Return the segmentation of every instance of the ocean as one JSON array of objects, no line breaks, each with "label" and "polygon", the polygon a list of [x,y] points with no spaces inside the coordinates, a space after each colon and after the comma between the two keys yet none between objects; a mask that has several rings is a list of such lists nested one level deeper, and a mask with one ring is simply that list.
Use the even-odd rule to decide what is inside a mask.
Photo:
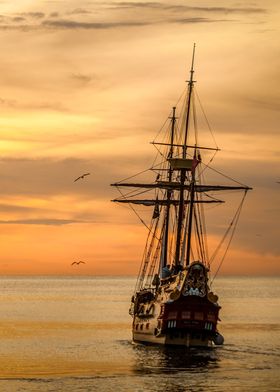
[{"label": "ocean", "polygon": [[0,315],[0,392],[63,391],[71,392],[86,391],[159,392],[246,391],[271,392],[280,390],[280,277],[220,277],[215,280],[214,288],[219,296],[219,301],[222,308],[220,315],[221,321],[219,328],[225,339],[225,346],[209,349],[174,349],[133,344],[131,340],[131,320],[128,310],[135,283],[135,278],[127,277],[1,277]]}]

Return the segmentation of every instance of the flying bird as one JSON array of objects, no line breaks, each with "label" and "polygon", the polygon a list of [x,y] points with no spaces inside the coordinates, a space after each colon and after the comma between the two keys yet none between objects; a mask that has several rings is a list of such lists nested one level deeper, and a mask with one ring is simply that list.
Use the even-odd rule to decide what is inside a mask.
[{"label": "flying bird", "polygon": [[90,175],[90,173],[86,173],[76,178],[74,181],[75,182],[81,179],[84,179],[84,177]]},{"label": "flying bird", "polygon": [[85,264],[85,262],[81,261],[75,262],[77,261],[73,262],[72,263],[71,265],[77,264],[77,265],[81,264]]}]

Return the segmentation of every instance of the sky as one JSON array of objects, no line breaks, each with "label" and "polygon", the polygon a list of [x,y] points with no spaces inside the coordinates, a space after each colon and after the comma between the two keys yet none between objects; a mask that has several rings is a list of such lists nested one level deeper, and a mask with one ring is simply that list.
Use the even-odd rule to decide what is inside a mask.
[{"label": "sky", "polygon": [[[231,249],[221,269],[220,274],[255,275],[274,275],[280,273],[279,248],[279,89],[280,83],[279,27],[280,5],[278,0],[256,1],[207,0],[119,1],[61,1],[1,0],[0,5],[0,237],[1,244],[0,275],[70,274],[115,275],[138,273],[147,230],[129,209],[110,202],[119,193],[109,185],[150,166],[155,152],[152,141],[184,89],[189,73],[193,43],[196,42],[195,72],[196,88],[220,149],[214,167],[254,188],[247,197]],[[217,242],[215,227],[209,231],[210,243]],[[92,173],[83,180],[74,182],[75,178],[86,172]],[[70,266],[76,260],[84,260],[86,264]]]}]

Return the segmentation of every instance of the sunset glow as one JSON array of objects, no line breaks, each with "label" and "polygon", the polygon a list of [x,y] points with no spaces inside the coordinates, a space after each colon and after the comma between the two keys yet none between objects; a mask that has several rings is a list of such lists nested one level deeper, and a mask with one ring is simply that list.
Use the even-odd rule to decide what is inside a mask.
[{"label": "sunset glow", "polygon": [[[1,45],[0,100],[0,205],[1,275],[32,274],[132,275],[138,272],[147,231],[135,214],[127,208],[110,202],[117,194],[110,184],[147,168],[152,162],[155,150],[151,143],[184,90],[190,64],[193,42],[197,45],[195,64],[196,88],[220,149],[213,166],[254,189],[246,199],[231,250],[221,269],[221,274],[254,275],[279,275],[279,129],[279,2],[272,0],[264,2],[257,0],[247,5],[230,1],[175,1],[165,0],[158,2],[80,1],[72,0],[65,2],[16,0],[12,2],[0,1],[0,38]],[[209,233],[209,245],[215,247],[218,222],[213,211],[212,227]],[[70,267],[73,260],[83,260],[87,263],[76,268]],[[74,182],[75,177],[90,171],[88,178]]]}]

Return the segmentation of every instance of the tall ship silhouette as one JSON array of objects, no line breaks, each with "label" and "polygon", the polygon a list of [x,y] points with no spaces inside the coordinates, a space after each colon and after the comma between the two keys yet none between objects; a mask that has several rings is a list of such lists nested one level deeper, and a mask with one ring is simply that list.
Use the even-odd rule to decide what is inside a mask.
[{"label": "tall ship silhouette", "polygon": [[[132,327],[133,341],[142,343],[191,347],[202,346],[206,347],[223,344],[224,339],[218,329],[220,307],[217,296],[212,289],[212,283],[225,257],[234,233],[246,194],[251,188],[225,175],[210,167],[218,149],[203,108],[200,108],[210,135],[212,145],[207,146],[200,142],[198,125],[197,108],[200,101],[195,89],[194,70],[195,46],[194,44],[189,79],[183,95],[171,112],[166,122],[152,143],[156,149],[157,154],[154,162],[148,170],[124,180],[113,184],[120,191],[120,196],[112,201],[128,205],[147,228],[147,238],[139,273],[129,312],[133,318]],[[207,242],[206,221],[207,209],[225,203],[218,197],[223,191],[229,193],[238,191],[242,193],[241,200],[221,238],[210,256]],[[206,180],[208,171],[217,174],[230,183],[217,185]],[[217,265],[214,277],[211,270],[213,264]],[[139,182],[134,180],[144,175],[144,181]],[[139,206],[145,216],[145,220],[138,211]],[[207,133],[204,126],[202,136]],[[215,214],[219,214],[217,207]]]}]

